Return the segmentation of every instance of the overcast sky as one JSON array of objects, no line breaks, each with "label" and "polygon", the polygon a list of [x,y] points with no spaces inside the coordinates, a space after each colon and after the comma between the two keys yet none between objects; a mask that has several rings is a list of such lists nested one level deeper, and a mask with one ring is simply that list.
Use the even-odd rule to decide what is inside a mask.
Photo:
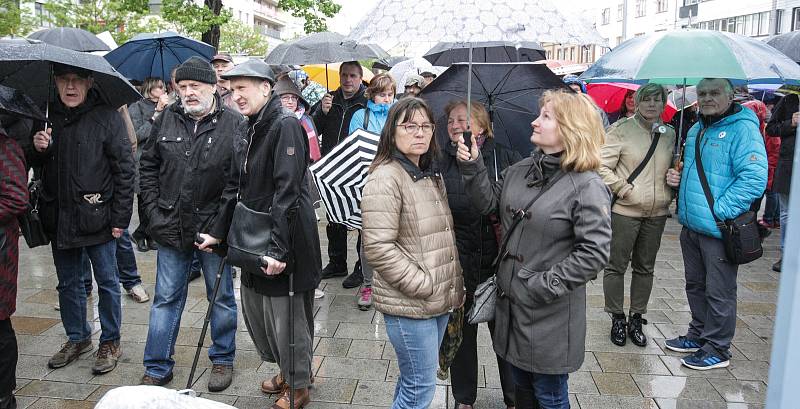
[{"label": "overcast sky", "polygon": [[[333,19],[329,21],[329,28],[333,31],[347,35],[355,24],[369,11],[370,11],[379,0],[335,0],[338,4],[342,5],[342,9]],[[565,11],[576,12],[580,12],[584,10],[588,7],[596,6],[598,0],[572,0],[568,1],[554,2],[557,6]],[[421,0],[420,6],[424,6],[425,0]],[[523,0],[507,0],[510,1],[525,1]]]}]

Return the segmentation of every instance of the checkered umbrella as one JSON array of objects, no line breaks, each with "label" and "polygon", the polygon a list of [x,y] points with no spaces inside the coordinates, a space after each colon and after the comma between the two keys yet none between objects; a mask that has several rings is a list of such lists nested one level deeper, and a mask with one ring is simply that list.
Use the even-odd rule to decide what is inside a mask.
[{"label": "checkered umbrella", "polygon": [[363,130],[359,129],[339,143],[335,148],[320,160],[310,167],[314,180],[326,209],[329,220],[356,229],[361,229],[362,222],[360,206],[363,186],[366,182],[368,169],[375,156],[380,136]]}]

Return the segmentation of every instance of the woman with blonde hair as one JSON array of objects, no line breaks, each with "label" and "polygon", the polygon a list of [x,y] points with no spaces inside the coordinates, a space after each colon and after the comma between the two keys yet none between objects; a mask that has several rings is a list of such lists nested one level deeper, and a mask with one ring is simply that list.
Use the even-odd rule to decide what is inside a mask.
[{"label": "woman with blonde hair", "polygon": [[[502,179],[504,170],[522,159],[518,153],[495,142],[488,113],[480,102],[471,102],[469,129],[467,125],[467,102],[462,100],[456,100],[449,103],[445,108],[449,141],[442,149],[438,165],[444,179],[448,201],[453,217],[459,258],[463,271],[467,297],[464,308],[467,312],[473,304],[476,286],[495,274],[491,264],[497,254],[498,246],[499,219],[497,213],[483,215],[472,205],[466,192],[456,156],[458,142],[465,131],[470,130],[474,135],[490,180],[494,182]],[[453,353],[450,369],[452,390],[456,409],[472,409],[477,397],[478,370],[477,325],[464,323],[461,333],[462,337],[460,345]],[[510,365],[497,356],[499,378],[506,407],[515,407],[514,388]],[[488,323],[490,331],[494,328],[493,321]]]},{"label": "woman with blonde hair", "polygon": [[567,374],[579,370],[584,360],[586,325],[586,283],[595,278],[608,261],[611,237],[610,216],[610,193],[597,172],[601,162],[600,148],[604,140],[604,131],[595,107],[587,95],[559,91],[546,91],[539,102],[540,115],[532,124],[531,142],[538,147],[531,156],[508,168],[502,179],[492,183],[474,137],[470,149],[459,139],[458,157],[466,189],[475,207],[484,215],[496,212],[500,215],[504,234],[499,250],[496,278],[498,293],[495,309],[494,351],[512,366],[518,407],[534,407],[535,403],[526,401],[532,397],[544,409],[569,408]]},{"label": "woman with blonde hair", "polygon": [[364,190],[361,205],[363,221],[363,241],[366,260],[374,270],[374,303],[377,310],[383,313],[387,334],[397,356],[400,373],[394,396],[393,409],[423,409],[429,406],[435,394],[439,345],[443,338],[450,311],[464,305],[463,280],[456,247],[452,221],[441,177],[436,171],[434,160],[436,145],[432,112],[423,100],[410,97],[397,102],[390,110]]}]

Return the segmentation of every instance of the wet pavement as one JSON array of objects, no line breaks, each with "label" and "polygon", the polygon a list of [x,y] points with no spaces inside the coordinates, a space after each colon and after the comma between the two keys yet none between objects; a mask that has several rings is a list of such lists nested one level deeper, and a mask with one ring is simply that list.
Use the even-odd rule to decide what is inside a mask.
[{"label": "wet pavement", "polygon": [[[680,354],[665,350],[664,340],[685,333],[690,316],[684,289],[683,266],[678,239],[680,227],[675,219],[669,219],[656,265],[655,278],[645,329],[650,341],[646,347],[613,345],[609,340],[610,318],[603,310],[602,277],[588,284],[586,358],[581,370],[570,375],[569,385],[572,408],[652,408],[669,409],[764,408],[779,275],[770,269],[779,256],[778,230],[765,243],[765,257],[739,269],[737,329],[732,348],[733,357],[728,368],[700,372],[681,367]],[[137,384],[143,373],[142,360],[151,303],[138,304],[123,294],[122,361],[112,373],[98,376],[91,375],[92,353],[63,368],[51,371],[45,363],[66,340],[58,311],[53,308],[57,302],[56,277],[49,246],[29,250],[22,240],[17,313],[12,318],[19,342],[18,387],[16,394],[21,408],[90,408],[112,387]],[[389,407],[399,372],[393,349],[386,336],[381,314],[371,310],[364,312],[356,309],[356,289],[342,289],[341,279],[323,280],[324,298],[316,301],[314,352],[315,386],[309,408]],[[211,343],[207,337],[193,386],[202,396],[242,408],[266,408],[276,399],[260,392],[260,382],[276,373],[276,365],[261,361],[239,315],[234,383],[221,394],[206,393],[210,365],[205,348]],[[192,281],[175,350],[175,378],[168,387],[184,388],[207,306],[202,280]],[[479,388],[475,408],[504,408],[488,330],[483,324],[479,332]],[[136,253],[140,273],[151,298],[155,279],[155,252]],[[433,408],[450,408],[454,405],[447,381],[438,382]],[[89,317],[95,328],[94,340],[96,349],[99,330],[96,296]],[[356,235],[351,232],[349,261],[352,268]],[[320,236],[325,247],[324,221],[320,223]],[[236,278],[237,301],[239,282]]]}]

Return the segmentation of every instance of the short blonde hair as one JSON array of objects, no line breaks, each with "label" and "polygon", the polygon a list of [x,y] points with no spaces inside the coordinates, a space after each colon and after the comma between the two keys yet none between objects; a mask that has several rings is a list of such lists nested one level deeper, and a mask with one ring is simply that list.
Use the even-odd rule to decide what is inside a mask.
[{"label": "short blonde hair", "polygon": [[[476,101],[472,101],[471,104],[471,113],[470,111],[471,120],[474,120],[477,125],[484,129],[484,133],[489,139],[494,137],[489,115],[484,106],[484,105]],[[462,105],[466,110],[467,104],[465,100],[453,100],[448,103],[445,108],[445,116],[449,118],[452,111]]]},{"label": "short blonde hair", "polygon": [[598,170],[602,161],[600,151],[605,139],[605,133],[597,107],[588,95],[560,90],[551,90],[545,92],[540,99],[539,103],[540,109],[549,103],[558,124],[558,134],[564,147],[564,151],[561,157],[561,166],[564,171],[586,172]]},{"label": "short blonde hair", "polygon": [[365,97],[370,100],[376,95],[382,92],[386,91],[391,90],[393,94],[396,94],[396,84],[392,76],[387,73],[382,73],[373,77],[368,86],[365,93]]}]

